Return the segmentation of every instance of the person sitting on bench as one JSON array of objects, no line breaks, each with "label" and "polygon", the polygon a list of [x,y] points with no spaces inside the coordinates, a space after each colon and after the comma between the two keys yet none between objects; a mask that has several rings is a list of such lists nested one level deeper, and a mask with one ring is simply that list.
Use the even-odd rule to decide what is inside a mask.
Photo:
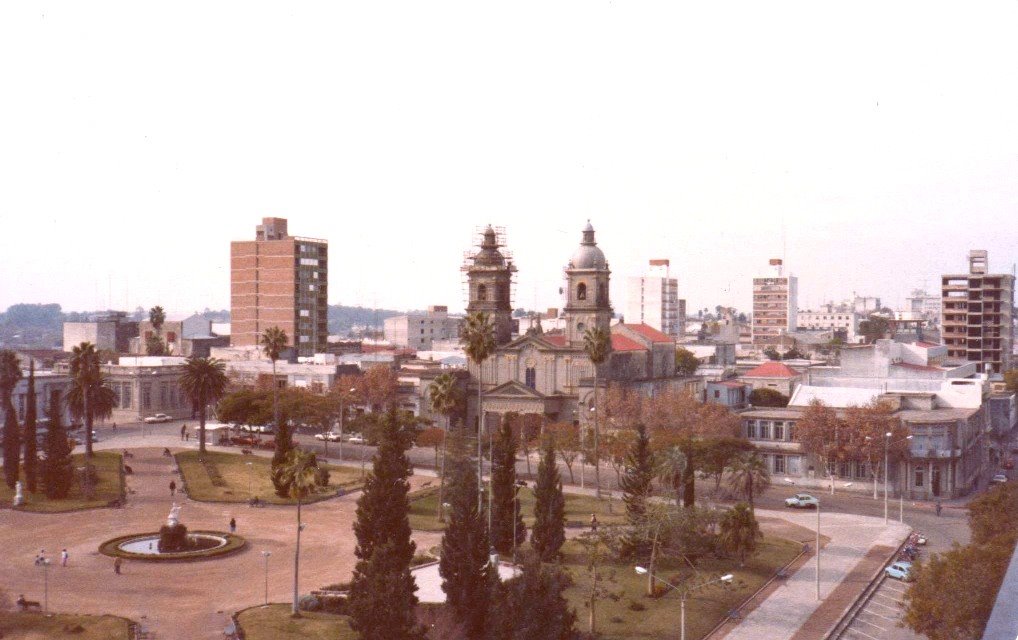
[{"label": "person sitting on bench", "polygon": [[21,594],[16,602],[20,610],[25,611],[32,608],[41,609],[41,604],[37,601],[26,600],[23,594]]}]

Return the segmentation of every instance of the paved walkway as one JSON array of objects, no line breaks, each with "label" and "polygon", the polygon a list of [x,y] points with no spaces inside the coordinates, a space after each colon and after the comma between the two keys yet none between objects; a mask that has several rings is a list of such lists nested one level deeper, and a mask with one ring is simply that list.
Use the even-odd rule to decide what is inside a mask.
[{"label": "paved walkway", "polygon": [[[885,557],[901,543],[910,531],[909,526],[894,522],[884,525],[882,518],[836,513],[821,513],[821,533],[831,539],[821,551],[820,584],[821,601],[816,600],[816,564],[813,558],[791,576],[762,603],[749,613],[742,622],[725,636],[726,640],[780,640],[821,638],[824,631],[837,621],[853,599],[852,594],[860,592],[879,565],[875,557]],[[816,512],[757,510],[757,516],[781,518],[815,531]],[[797,634],[801,627],[806,635]]]},{"label": "paved walkway", "polygon": [[[183,640],[220,639],[231,612],[264,602],[265,566],[261,551],[269,551],[268,597],[271,602],[288,602],[292,598],[295,508],[282,506],[251,508],[241,504],[202,503],[170,496],[167,486],[172,476],[170,459],[161,456],[162,445],[147,449],[133,449],[134,458],[128,461],[135,471],[128,483],[134,491],[124,509],[105,509],[54,515],[0,509],[0,548],[4,548],[0,586],[14,596],[23,592],[29,599],[43,600],[43,573],[32,561],[41,548],[49,557],[58,559],[61,548],[67,547],[70,557],[69,567],[60,567],[58,562],[49,569],[49,607],[54,612],[111,613],[137,620],[155,631],[159,640]],[[165,563],[125,562],[122,575],[113,575],[112,559],[97,553],[101,542],[124,533],[156,531],[166,518],[173,499],[182,505],[182,521],[190,528],[227,529],[230,517],[237,518],[238,530],[250,543],[244,551],[225,558],[189,563]],[[308,525],[301,538],[301,592],[350,578],[355,563],[352,524],[359,492],[303,507],[303,519]],[[440,543],[440,533],[414,532],[419,549],[425,550]],[[416,476],[410,482],[415,489],[429,479]]]}]

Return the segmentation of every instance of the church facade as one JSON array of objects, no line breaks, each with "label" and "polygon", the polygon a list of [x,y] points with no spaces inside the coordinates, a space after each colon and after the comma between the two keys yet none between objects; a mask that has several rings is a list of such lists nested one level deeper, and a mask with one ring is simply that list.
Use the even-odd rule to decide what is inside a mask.
[{"label": "church facade", "polygon": [[612,324],[613,310],[609,296],[611,271],[602,251],[597,245],[594,230],[589,222],[582,232],[582,240],[565,267],[566,281],[562,331],[512,337],[510,288],[515,266],[504,255],[493,228],[488,227],[483,234],[480,249],[462,269],[467,275],[469,298],[467,312],[484,311],[491,315],[496,337],[496,351],[479,366],[469,361],[468,424],[478,419],[477,384],[481,384],[482,402],[486,427],[494,427],[505,413],[538,414],[548,421],[589,422],[594,404],[595,369],[584,350],[583,338],[587,329],[598,327],[610,330],[612,352],[601,368],[601,387],[621,385],[651,395],[667,389],[687,389],[695,393],[699,390],[697,379],[675,377],[675,339],[646,325]]}]

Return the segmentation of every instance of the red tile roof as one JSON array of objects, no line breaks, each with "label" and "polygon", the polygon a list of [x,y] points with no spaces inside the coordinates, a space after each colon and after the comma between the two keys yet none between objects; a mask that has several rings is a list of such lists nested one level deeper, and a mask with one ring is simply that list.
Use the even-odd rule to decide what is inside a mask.
[{"label": "red tile roof", "polygon": [[915,344],[920,347],[927,348],[927,349],[941,346],[941,345],[924,341],[917,341]]},{"label": "red tile roof", "polygon": [[669,343],[674,342],[673,338],[645,324],[623,324],[624,327],[637,333],[655,343]]},{"label": "red tile roof", "polygon": [[801,375],[786,365],[780,362],[771,361],[760,365],[743,374],[743,377],[752,377],[789,378]]},{"label": "red tile roof", "polygon": [[637,342],[627,337],[620,334],[611,334],[612,351],[646,351],[645,347]]},{"label": "red tile roof", "polygon": [[742,388],[746,386],[746,383],[742,383],[730,381],[724,381],[715,383],[729,388]]},{"label": "red tile roof", "polygon": [[559,334],[555,335],[543,334],[542,339],[551,344],[558,347],[563,347],[567,346],[567,339],[565,335]]}]

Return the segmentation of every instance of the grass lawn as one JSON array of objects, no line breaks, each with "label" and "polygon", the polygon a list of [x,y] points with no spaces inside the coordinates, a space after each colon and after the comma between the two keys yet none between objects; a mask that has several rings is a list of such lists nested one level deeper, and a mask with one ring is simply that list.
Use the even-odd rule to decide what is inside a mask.
[{"label": "grass lawn", "polygon": [[[607,640],[666,638],[678,637],[680,621],[680,593],[670,589],[665,595],[655,598],[645,596],[647,577],[636,574],[632,563],[614,564],[606,573],[611,575],[605,586],[614,595],[598,600],[596,610],[596,626],[600,638]],[[687,638],[700,639],[724,618],[728,611],[732,610],[756,591],[782,566],[791,561],[801,551],[801,543],[766,536],[760,541],[757,554],[748,559],[745,567],[739,567],[737,559],[717,559],[707,556],[696,567],[702,573],[716,577],[729,572],[734,574],[733,586],[725,589],[714,586],[690,594],[686,603],[686,620]],[[564,564],[576,582],[565,594],[577,613],[577,629],[587,632],[589,611],[585,604],[590,580],[583,549],[577,542],[569,541],[564,547]],[[692,571],[679,560],[666,559],[654,571],[660,577],[678,586],[691,575]],[[641,612],[631,609],[632,604],[645,607]]]},{"label": "grass lawn", "polygon": [[[129,623],[126,619],[112,616],[98,616],[57,614],[47,617],[40,613],[33,612],[29,613],[0,612],[0,632],[5,640],[58,640],[65,639],[88,640],[130,640]],[[77,631],[79,625],[83,631]]]},{"label": "grass lawn", "polygon": [[242,611],[237,618],[246,640],[357,640],[358,635],[350,629],[346,616],[315,612],[302,612],[301,618],[291,618],[291,604],[271,604],[266,607],[259,606]]},{"label": "grass lawn", "polygon": [[[94,500],[86,500],[80,482],[74,482],[67,498],[59,500],[48,499],[43,491],[29,494],[25,488],[26,502],[21,508],[27,511],[49,513],[55,513],[90,508],[100,508],[108,506],[110,502],[122,498],[121,473],[122,454],[117,452],[103,451],[94,451],[93,456],[93,464],[98,474],[98,482]],[[11,505],[16,492],[0,482],[0,504]],[[84,468],[84,454],[72,454],[73,465],[75,469]],[[23,468],[21,478],[24,483]]]},{"label": "grass lawn", "polygon": [[[608,499],[598,500],[591,496],[565,493],[565,513],[567,526],[589,526],[591,513],[597,514],[598,523],[607,524],[621,523],[625,521],[624,503],[616,499],[611,503],[612,510],[610,514]],[[438,521],[437,515],[438,501],[438,488],[432,487],[411,494],[410,514],[409,516],[411,529],[425,531],[440,531],[444,529],[444,525]],[[520,490],[521,510],[528,527],[533,523],[534,501],[533,491],[529,487]]]},{"label": "grass lawn", "polygon": [[[184,476],[189,497],[195,500],[213,502],[246,502],[253,495],[268,503],[277,504],[295,504],[295,501],[276,496],[270,477],[271,459],[267,457],[219,452],[206,452],[205,457],[221,477],[221,482],[215,484],[206,467],[199,461],[198,451],[186,451],[174,454]],[[355,468],[326,465],[331,475],[328,487],[305,499],[305,503],[334,497],[338,488],[349,490],[359,488],[361,481],[360,471]]]}]

